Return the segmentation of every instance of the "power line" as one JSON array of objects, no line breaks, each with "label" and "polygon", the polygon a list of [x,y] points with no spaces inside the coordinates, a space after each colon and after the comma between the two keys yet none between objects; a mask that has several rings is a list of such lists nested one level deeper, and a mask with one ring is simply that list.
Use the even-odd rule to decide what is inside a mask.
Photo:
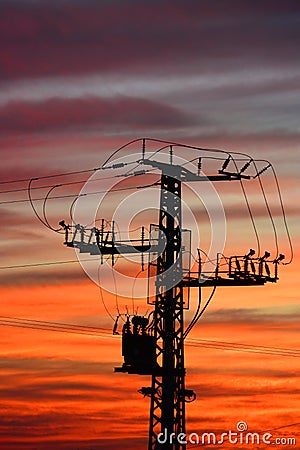
[{"label": "power line", "polygon": [[[100,337],[113,337],[112,331],[108,328],[100,327],[86,326],[61,322],[44,321],[33,319],[20,318],[8,316],[0,316],[0,326],[5,326],[27,328],[48,331],[61,332]],[[260,346],[230,342],[195,338],[190,338],[186,340],[188,346],[196,347],[213,348],[219,350],[224,350],[253,353],[258,353],[276,356],[283,356],[300,358],[300,350],[296,349],[271,346]]]},{"label": "power line", "polygon": [[[39,186],[35,186],[31,187],[31,190],[40,190],[47,189],[55,187],[62,187],[75,185],[82,184],[87,182],[87,179],[82,180],[69,182],[62,182],[56,185],[50,184]],[[105,181],[111,179],[126,177],[130,176],[130,170],[132,170],[133,169],[129,169],[128,171],[122,174],[117,175],[98,178],[92,179],[93,180],[88,179],[89,183],[100,181]],[[26,192],[28,191],[28,187],[23,187],[21,188],[3,191],[0,191],[0,194],[6,194],[20,192]],[[29,183],[30,183],[34,181],[37,181],[41,179],[40,177],[30,178]],[[154,172],[150,170],[145,170],[143,174],[152,173]],[[131,163],[127,163],[127,165],[130,165],[135,163],[133,162]],[[138,163],[137,168],[139,165]]]},{"label": "power line", "polygon": [[282,356],[289,357],[300,358],[300,350],[286,349],[267,347],[254,346],[246,344],[237,344],[228,342],[226,343],[222,343],[218,341],[214,341],[198,340],[201,342],[191,342],[187,341],[187,345],[198,348],[200,347],[218,349],[223,350],[243,352],[250,353],[260,354],[264,354],[276,356]]},{"label": "power line", "polygon": [[[58,199],[68,198],[81,197],[92,195],[100,194],[104,194],[108,193],[107,189],[104,191],[99,191],[89,192],[81,194],[71,194],[51,197],[49,200]],[[143,189],[149,187],[155,186],[157,182],[149,184],[135,186],[121,187],[113,189],[109,189],[109,193],[136,189]],[[23,203],[27,203],[33,201],[44,201],[46,197],[40,197],[38,198],[28,199],[15,200],[5,201],[0,202],[0,205],[10,204]]]},{"label": "power line", "polygon": [[[292,423],[285,425],[280,426],[275,428],[270,429],[266,429],[262,430],[256,429],[255,430],[256,433],[260,433],[262,435],[271,431],[275,431],[296,426],[300,424],[300,422],[295,422],[297,423]],[[203,433],[202,438],[207,434],[211,433],[215,434],[213,430],[211,431],[206,428],[205,431],[205,433]],[[196,444],[192,446],[196,448],[200,447],[203,447],[203,443]],[[299,435],[299,431],[295,432],[292,434],[295,436]],[[200,432],[199,434],[198,432],[198,437],[201,436]],[[228,433],[225,433],[225,439],[226,437],[226,434]],[[275,444],[275,442],[272,442],[272,444]],[[283,446],[287,444],[282,444]],[[228,443],[228,440],[226,439],[227,440]]]},{"label": "power line", "polygon": [[51,326],[46,326],[42,324],[21,323],[19,322],[13,323],[15,322],[11,321],[0,320],[0,326],[6,326],[20,328],[26,328],[44,331],[51,331],[67,333],[71,334],[84,335],[96,337],[112,337],[107,334],[92,332],[81,330],[73,330],[70,328],[59,327],[55,328]]},{"label": "power line", "polygon": [[[40,263],[26,264],[16,265],[4,266],[0,266],[0,270],[17,269],[22,268],[26,268],[43,266],[47,266],[58,265],[75,263],[80,262],[77,260],[68,260],[64,261],[60,261],[50,262]],[[86,262],[90,261],[94,261],[90,259],[83,259],[85,260],[80,260]]]},{"label": "power line", "polygon": [[39,325],[43,325],[51,327],[53,326],[56,327],[61,327],[70,329],[81,330],[86,330],[96,332],[109,332],[110,330],[106,328],[102,327],[96,327],[88,325],[84,325],[72,324],[63,322],[49,321],[34,319],[21,318],[9,316],[0,316],[0,320],[15,321],[27,323],[33,323]]},{"label": "power line", "polygon": [[110,168],[117,168],[126,166],[130,164],[133,164],[135,162],[128,162],[130,163],[123,162],[125,163],[121,163],[121,165],[116,165],[119,167],[114,167],[115,165],[104,167],[105,163],[100,167],[99,167],[88,169],[73,171],[66,172],[62,173],[53,174],[42,176],[10,180],[4,181],[0,181],[0,185],[11,184],[19,183],[24,182],[29,182],[32,180],[36,180],[34,181],[45,179],[56,178],[65,176],[76,175],[86,173],[90,173],[102,170],[106,170]]},{"label": "power line", "polygon": [[263,432],[276,431],[280,429],[283,429],[298,425],[300,425],[300,422],[295,422],[297,423],[292,423],[285,425],[284,425],[274,428],[266,430]]},{"label": "power line", "polygon": [[57,178],[57,177],[73,175],[85,173],[89,173],[97,171],[103,169],[100,167],[98,168],[88,169],[84,170],[69,172],[54,174],[49,175],[45,176],[33,177],[22,179],[17,179],[5,181],[1,181],[0,184],[1,185],[19,183],[24,182],[28,182],[33,179],[34,180],[46,179],[53,178]]}]

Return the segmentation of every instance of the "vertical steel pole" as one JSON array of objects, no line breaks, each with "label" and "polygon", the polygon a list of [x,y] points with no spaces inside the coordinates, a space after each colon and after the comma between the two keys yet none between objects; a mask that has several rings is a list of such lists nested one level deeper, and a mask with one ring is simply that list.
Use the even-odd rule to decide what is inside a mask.
[{"label": "vertical steel pole", "polygon": [[[181,285],[182,269],[181,227],[182,223],[181,212],[181,181],[162,173],[161,184],[159,227],[161,238],[165,240],[165,249],[157,260],[156,293],[156,299],[154,315],[154,331],[156,339],[156,354],[157,362],[160,367],[160,372],[152,376],[152,388],[150,412],[149,442],[148,449],[153,450],[163,449],[168,450],[182,450],[186,448],[185,444],[179,443],[176,438],[181,433],[185,433],[185,404],[184,400],[185,380],[184,355],[183,324],[183,307],[184,303],[183,290]],[[157,438],[161,432],[160,439]]]}]

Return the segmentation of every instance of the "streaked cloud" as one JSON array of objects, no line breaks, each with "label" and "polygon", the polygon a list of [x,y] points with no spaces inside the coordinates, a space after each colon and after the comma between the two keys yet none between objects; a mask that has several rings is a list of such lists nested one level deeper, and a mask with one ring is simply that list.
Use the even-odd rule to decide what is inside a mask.
[{"label": "streaked cloud", "polygon": [[[0,19],[0,182],[99,167],[110,153],[128,141],[144,135],[201,146],[242,152],[271,161],[277,170],[296,249],[296,257],[293,266],[280,266],[280,282],[263,288],[218,289],[214,300],[193,332],[192,338],[299,349],[299,232],[298,183],[299,176],[300,6],[297,0],[248,2],[236,0],[204,1],[77,0],[63,1],[2,0]],[[8,327],[1,324],[0,386],[1,398],[0,440],[4,450],[76,450],[133,450],[143,450],[147,444],[149,399],[141,397],[137,390],[149,384],[149,378],[113,373],[113,367],[122,363],[121,336],[93,337],[25,328]],[[186,346],[187,386],[197,390],[197,401],[188,406],[188,429],[222,431],[234,428],[238,420],[245,419],[252,430],[295,424],[299,408],[299,358]],[[4,270],[0,272],[1,315],[104,327],[110,332],[119,311],[150,312],[146,301],[103,292],[87,278],[79,263],[68,265]],[[63,236],[53,234],[38,221],[28,203],[28,181],[0,187],[0,202],[22,199],[22,203],[0,204],[1,266],[77,259],[74,251],[63,246]],[[241,189],[236,183],[222,184],[218,189],[227,214],[228,240],[226,250],[243,254],[255,241]],[[262,249],[267,248],[274,254],[274,235],[259,186],[254,183],[246,187],[260,233]],[[275,221],[283,241],[280,251],[289,253],[276,188],[268,170],[263,180]],[[48,200],[44,209],[51,224],[68,219],[72,200]],[[193,200],[201,234],[201,246],[205,246],[209,233],[203,219],[203,206]],[[53,178],[48,189],[34,191],[35,205],[43,218],[43,199],[53,183],[58,185],[63,178]],[[53,193],[77,193],[80,186],[56,188]],[[191,311],[185,313],[188,320],[197,306],[196,292],[191,293]],[[122,197],[115,194],[109,206],[114,206]],[[295,426],[288,429],[295,436],[299,429]],[[2,193],[18,187],[24,191]],[[124,273],[132,269],[124,262]],[[43,184],[41,180],[34,183],[35,188]],[[204,289],[203,300],[210,294]],[[78,181],[75,176],[65,181]]]},{"label": "streaked cloud", "polygon": [[137,130],[141,128],[162,127],[166,126],[169,128],[185,125],[193,121],[188,115],[170,106],[148,100],[122,97],[124,98],[101,99],[101,98],[67,99],[54,98],[43,102],[35,103],[11,103],[0,108],[1,131],[18,133],[35,132],[73,128],[85,126],[88,130],[96,126],[99,131],[104,127],[105,130],[113,128],[123,130],[129,127]]},{"label": "streaked cloud", "polygon": [[[0,24],[1,38],[6,44],[5,51],[2,56],[2,78],[12,78],[46,76],[54,74],[87,73],[102,71],[149,69],[159,68],[163,71],[172,59],[172,66],[189,71],[189,61],[195,63],[195,55],[199,55],[199,68],[207,69],[204,59],[209,62],[213,59],[219,59],[219,65],[229,65],[239,61],[247,64],[286,61],[290,61],[297,56],[297,39],[299,16],[299,6],[295,1],[267,3],[269,10],[267,21],[264,12],[264,7],[259,4],[252,5],[236,1],[220,2],[217,8],[207,1],[201,3],[191,0],[188,4],[180,2],[138,2],[106,3],[99,5],[94,2],[77,2],[75,6],[66,2],[60,3],[43,2],[39,4],[16,2],[6,5]],[[136,16],[140,20],[133,20]]]}]

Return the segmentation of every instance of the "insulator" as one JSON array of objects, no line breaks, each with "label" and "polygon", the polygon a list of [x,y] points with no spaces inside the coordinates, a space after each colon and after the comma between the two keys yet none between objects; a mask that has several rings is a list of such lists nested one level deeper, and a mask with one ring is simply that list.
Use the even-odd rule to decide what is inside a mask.
[{"label": "insulator", "polygon": [[103,242],[105,246],[107,244],[110,232],[108,231],[106,234],[106,236]]},{"label": "insulator", "polygon": [[96,232],[96,228],[94,226],[92,229],[91,227],[90,233],[89,240],[88,238],[88,243],[90,243],[93,237],[93,236]]},{"label": "insulator", "polygon": [[[145,228],[146,227],[142,226],[141,233],[141,239],[142,247],[144,246],[145,234]],[[144,271],[144,254],[142,251],[141,256],[141,263],[142,271]]]},{"label": "insulator", "polygon": [[123,334],[130,333],[131,333],[131,324],[129,318],[129,316],[128,316],[124,325],[123,326],[122,332]]},{"label": "insulator", "polygon": [[97,243],[98,248],[100,248],[100,230],[96,228],[95,231],[96,241],[96,245]]},{"label": "insulator", "polygon": [[196,400],[196,393],[194,391],[190,390],[185,390],[185,401],[186,403],[190,403]]},{"label": "insulator", "polygon": [[265,270],[268,276],[270,277],[270,271],[269,267],[267,263],[265,263]]},{"label": "insulator", "polygon": [[228,166],[231,159],[231,156],[229,156],[223,164],[222,169],[223,172],[227,167]]},{"label": "insulator", "polygon": [[242,173],[247,170],[250,165],[252,161],[252,159],[248,162],[241,168],[239,173]]},{"label": "insulator", "polygon": [[253,274],[257,273],[256,272],[255,265],[253,261],[250,261],[251,271],[252,269]]},{"label": "insulator", "polygon": [[101,232],[102,236],[103,236],[105,225],[105,219],[101,219]]},{"label": "insulator", "polygon": [[170,156],[170,163],[172,166],[173,162],[173,148],[171,144],[170,148],[170,152],[169,150]]},{"label": "insulator", "polygon": [[142,388],[138,390],[138,393],[142,394],[144,397],[149,396],[151,396],[153,392],[153,391],[152,387],[142,387]]},{"label": "insulator", "polygon": [[200,250],[201,249],[197,248],[198,258],[198,278],[200,278],[201,274],[202,267],[202,263]]},{"label": "insulator", "polygon": [[254,255],[255,254],[255,250],[254,249],[250,249],[248,254],[244,256],[246,257],[244,258],[248,258]]},{"label": "insulator", "polygon": [[198,175],[199,177],[202,167],[202,158],[199,158],[198,161]]},{"label": "insulator", "polygon": [[118,323],[120,315],[118,315],[115,322],[113,329],[113,335],[119,335],[119,332],[117,331],[118,325]]},{"label": "insulator", "polygon": [[271,167],[271,166],[270,162],[267,166],[262,169],[256,174],[254,178],[258,177],[259,176],[264,172],[270,167]]},{"label": "insulator", "polygon": [[196,400],[196,394],[193,390],[187,389],[183,389],[185,390],[179,391],[179,395],[183,397],[185,402],[188,403],[190,403]]},{"label": "insulator", "polygon": [[146,147],[146,142],[144,138],[142,141],[142,160],[144,160]]},{"label": "insulator", "polygon": [[241,270],[240,261],[239,263],[238,259],[236,259],[236,264],[238,271],[242,271]]},{"label": "insulator", "polygon": [[142,244],[144,244],[145,232],[145,228],[146,227],[142,226],[141,231],[141,236]]},{"label": "insulator", "polygon": [[279,256],[272,262],[274,263],[278,263],[283,260],[285,259],[285,255],[283,254],[279,254]]},{"label": "insulator", "polygon": [[260,259],[261,261],[265,260],[270,257],[270,253],[267,251],[265,251],[265,253]]},{"label": "insulator", "polygon": [[111,166],[113,169],[114,169],[123,167],[127,164],[125,163],[116,163]]}]

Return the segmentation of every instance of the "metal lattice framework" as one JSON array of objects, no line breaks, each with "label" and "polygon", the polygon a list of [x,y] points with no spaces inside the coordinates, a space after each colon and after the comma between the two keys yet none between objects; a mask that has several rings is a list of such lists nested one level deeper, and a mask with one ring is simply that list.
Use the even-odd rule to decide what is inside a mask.
[{"label": "metal lattice framework", "polygon": [[[181,181],[163,174],[161,178],[161,187],[159,229],[163,236],[166,236],[166,244],[164,252],[158,257],[157,264],[156,298],[154,316],[155,327],[154,332],[156,343],[156,356],[161,365],[161,373],[152,375],[149,438],[148,450],[158,449],[157,436],[162,430],[166,431],[167,435],[185,433],[185,404],[184,400],[185,382],[184,353],[184,342],[183,335],[184,327],[183,306],[184,302],[183,295],[183,289],[180,283],[182,276],[181,217]],[[172,444],[168,444],[163,447],[169,450],[173,448]],[[180,448],[178,443],[176,450]]]}]

